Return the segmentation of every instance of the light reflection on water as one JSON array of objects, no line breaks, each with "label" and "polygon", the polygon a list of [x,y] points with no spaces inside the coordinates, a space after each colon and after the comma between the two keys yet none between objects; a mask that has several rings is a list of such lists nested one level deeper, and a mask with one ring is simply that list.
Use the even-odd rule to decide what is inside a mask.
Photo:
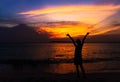
[{"label": "light reflection on water", "polygon": [[74,64],[70,64],[65,63],[61,64],[51,64],[50,66],[50,70],[49,68],[48,72],[53,73],[63,74],[70,73],[74,73],[75,71],[75,69]]}]

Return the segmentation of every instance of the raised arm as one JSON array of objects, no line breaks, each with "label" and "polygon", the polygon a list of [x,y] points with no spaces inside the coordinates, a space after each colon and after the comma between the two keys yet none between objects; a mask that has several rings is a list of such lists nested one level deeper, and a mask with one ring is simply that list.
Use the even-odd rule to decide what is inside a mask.
[{"label": "raised arm", "polygon": [[76,45],[76,44],[73,38],[68,34],[65,35],[68,36],[71,40],[73,43],[75,47]]},{"label": "raised arm", "polygon": [[90,32],[86,33],[86,34],[82,40],[82,45],[83,45],[86,38],[89,33]]}]

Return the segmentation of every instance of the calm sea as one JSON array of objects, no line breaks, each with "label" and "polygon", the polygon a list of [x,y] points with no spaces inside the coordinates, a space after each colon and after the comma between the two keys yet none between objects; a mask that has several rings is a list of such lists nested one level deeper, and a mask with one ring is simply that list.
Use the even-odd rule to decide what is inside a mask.
[{"label": "calm sea", "polygon": [[[62,74],[75,72],[75,67],[73,63],[74,49],[74,48],[73,44],[69,43],[35,43],[31,44],[0,44],[0,59],[20,59],[27,59],[44,60],[53,60],[51,61],[56,62],[58,63],[45,64],[39,65],[37,69],[39,68],[41,69],[43,68],[45,72],[49,72]],[[120,72],[120,43],[85,43],[83,49],[83,56],[84,67],[87,73],[88,72]],[[13,70],[12,65],[0,64],[0,71],[2,71]]]}]

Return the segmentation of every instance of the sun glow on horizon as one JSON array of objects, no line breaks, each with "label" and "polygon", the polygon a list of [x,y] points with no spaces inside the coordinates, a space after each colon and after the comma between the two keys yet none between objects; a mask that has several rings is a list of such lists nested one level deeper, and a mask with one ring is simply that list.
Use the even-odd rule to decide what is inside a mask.
[{"label": "sun glow on horizon", "polygon": [[54,27],[48,26],[50,27],[41,27],[37,30],[43,30],[49,33],[51,33],[52,36],[49,38],[64,38],[67,36],[64,36],[68,33],[69,33],[74,37],[78,36],[79,35],[84,35],[87,31],[88,33],[89,29],[87,29],[87,25],[83,24],[79,24],[81,25],[62,25]]}]

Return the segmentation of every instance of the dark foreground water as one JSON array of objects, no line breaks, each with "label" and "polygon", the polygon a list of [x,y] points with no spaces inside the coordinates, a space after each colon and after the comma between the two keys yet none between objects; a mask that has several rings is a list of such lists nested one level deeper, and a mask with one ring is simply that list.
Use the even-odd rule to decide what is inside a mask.
[{"label": "dark foreground water", "polygon": [[[35,66],[22,63],[22,65],[17,64],[17,62],[14,66],[12,63],[6,63],[6,64],[2,62],[0,65],[0,73],[5,73],[12,72],[17,69],[21,69],[26,72],[33,71],[33,67],[34,67],[34,71],[39,72],[39,71],[42,72],[55,73],[62,74],[71,73],[75,72],[75,68],[73,63],[74,47],[71,43],[44,43],[36,44],[32,43],[34,44],[0,44],[0,59],[3,60],[15,59],[18,60],[24,59],[25,60],[29,59],[32,60],[41,60],[42,63],[38,62]],[[87,73],[100,72],[120,72],[120,43],[86,43],[83,48],[83,55],[84,67]],[[17,61],[12,61],[15,62]],[[50,63],[45,63],[48,62]],[[52,64],[51,62],[52,60]]]}]

